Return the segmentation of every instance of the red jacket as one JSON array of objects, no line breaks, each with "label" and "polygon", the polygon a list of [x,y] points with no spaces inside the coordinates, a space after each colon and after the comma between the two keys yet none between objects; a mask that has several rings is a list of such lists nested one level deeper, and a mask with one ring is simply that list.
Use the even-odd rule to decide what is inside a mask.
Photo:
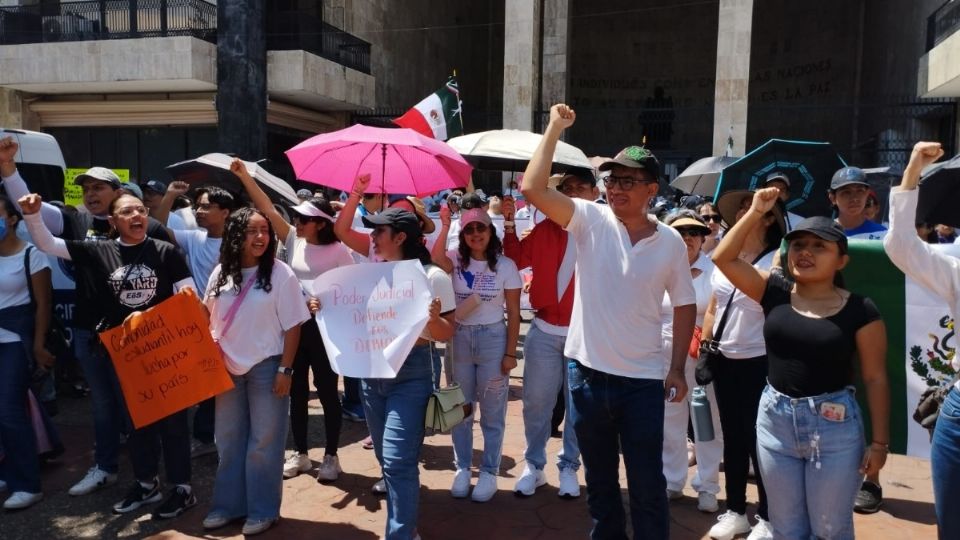
[{"label": "red jacket", "polygon": [[570,323],[573,304],[574,289],[572,277],[561,299],[557,298],[557,282],[558,274],[566,249],[569,236],[567,232],[553,221],[546,219],[535,226],[529,235],[522,240],[518,239],[515,231],[506,233],[503,240],[504,254],[515,262],[518,268],[532,267],[534,279],[531,283],[529,294],[532,307],[536,310],[538,318],[552,325],[567,327]]}]

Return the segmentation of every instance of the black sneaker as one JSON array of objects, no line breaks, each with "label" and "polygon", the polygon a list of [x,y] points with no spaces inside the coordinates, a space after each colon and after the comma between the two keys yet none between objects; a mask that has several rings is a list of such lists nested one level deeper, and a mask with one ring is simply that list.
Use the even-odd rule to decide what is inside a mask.
[{"label": "black sneaker", "polygon": [[864,481],[856,496],[854,508],[855,512],[863,514],[869,514],[876,513],[882,505],[882,487],[870,481]]},{"label": "black sneaker", "polygon": [[183,487],[177,486],[157,509],[154,514],[154,518],[174,518],[180,515],[188,509],[196,505],[198,501],[192,491],[189,494]]},{"label": "black sneaker", "polygon": [[160,501],[162,497],[158,480],[154,478],[154,486],[151,488],[144,488],[138,481],[134,481],[132,486],[123,500],[113,506],[114,513],[121,514],[127,513],[135,510],[145,504],[154,503]]}]

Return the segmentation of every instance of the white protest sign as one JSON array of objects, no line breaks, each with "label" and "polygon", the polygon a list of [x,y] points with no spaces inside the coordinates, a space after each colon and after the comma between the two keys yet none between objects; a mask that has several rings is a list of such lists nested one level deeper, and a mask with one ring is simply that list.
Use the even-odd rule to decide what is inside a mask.
[{"label": "white protest sign", "polygon": [[320,300],[321,307],[316,319],[333,370],[338,374],[360,378],[395,378],[427,323],[429,305],[433,296],[424,270],[419,261],[396,262],[366,263],[340,267],[326,272],[312,282],[312,294]]}]

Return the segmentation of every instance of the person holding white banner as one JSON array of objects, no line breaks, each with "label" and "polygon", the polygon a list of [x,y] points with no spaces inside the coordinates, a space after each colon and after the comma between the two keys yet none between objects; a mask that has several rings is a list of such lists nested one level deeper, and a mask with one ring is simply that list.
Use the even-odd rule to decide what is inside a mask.
[{"label": "person holding white banner", "polygon": [[[433,297],[429,310],[429,318],[425,329],[393,379],[362,378],[362,394],[365,416],[373,440],[375,453],[382,469],[383,479],[374,486],[374,491],[386,491],[388,515],[385,540],[419,539],[416,529],[419,501],[419,456],[424,437],[427,402],[434,389],[434,375],[437,354],[432,343],[447,341],[453,334],[454,291],[449,276],[431,262],[430,254],[426,247],[420,223],[414,213],[397,208],[390,208],[379,214],[363,216],[363,225],[373,229],[370,235],[373,254],[383,261],[419,260],[425,269]],[[363,175],[356,180],[344,211],[352,214],[370,182],[370,175]]]},{"label": "person holding white banner", "polygon": [[[312,322],[303,326],[293,371],[291,391],[290,418],[295,451],[285,462],[283,473],[285,478],[292,478],[313,468],[308,454],[307,432],[309,387],[308,374],[312,370],[318,397],[324,410],[325,453],[316,478],[324,482],[334,482],[342,471],[337,454],[342,423],[342,410],[338,392],[338,376],[332,369],[317,326]],[[287,222],[273,205],[268,196],[249,174],[238,158],[231,166],[231,170],[238,176],[255,205],[270,221],[280,239],[284,239],[287,262],[299,280],[304,291],[308,290],[309,283],[328,270],[355,263],[350,253],[333,232],[334,212],[329,202],[322,198],[310,198],[291,208],[293,225]]]},{"label": "person holding white banner", "polygon": [[[955,322],[960,316],[960,260],[943,254],[918,238],[914,227],[919,196],[917,188],[922,170],[945,155],[939,142],[918,142],[914,148],[899,187],[892,189],[890,195],[890,231],[884,239],[885,251],[893,263],[909,277],[947,302]],[[956,504],[960,496],[960,383],[955,380],[941,407],[934,431],[930,451],[935,504],[939,539],[960,539],[960,513],[956,512]],[[960,369],[960,357],[954,356],[951,363],[954,370]]]},{"label": "person holding white banner", "polygon": [[[480,425],[485,440],[478,481],[471,497],[474,502],[486,502],[496,494],[503,442],[510,371],[517,366],[516,354],[520,323],[520,295],[522,283],[516,264],[502,254],[502,245],[488,213],[483,208],[473,208],[461,212],[458,249],[443,254],[434,249],[435,259],[438,265],[452,274],[457,301],[456,331],[453,337],[453,380],[461,386],[468,402],[478,402],[481,413]],[[456,471],[450,493],[454,498],[465,498],[470,491],[473,448],[473,414],[452,430]],[[442,230],[448,227],[450,215],[445,212],[441,214]],[[507,321],[504,325],[504,306],[507,313]],[[447,241],[444,236],[438,242]]]}]

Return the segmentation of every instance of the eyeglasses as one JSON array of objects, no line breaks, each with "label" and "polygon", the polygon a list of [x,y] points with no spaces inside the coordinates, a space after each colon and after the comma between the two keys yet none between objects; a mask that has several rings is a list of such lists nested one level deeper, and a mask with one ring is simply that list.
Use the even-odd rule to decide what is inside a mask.
[{"label": "eyeglasses", "polygon": [[706,215],[701,215],[702,219],[707,222],[713,222],[718,224],[722,222],[722,216],[718,214],[708,214]]},{"label": "eyeglasses", "polygon": [[299,222],[304,224],[311,223],[318,223],[322,218],[310,216],[305,216],[297,214],[292,215],[292,221]]},{"label": "eyeglasses", "polygon": [[623,191],[630,191],[637,183],[656,183],[656,181],[647,179],[639,180],[629,176],[621,177],[610,175],[603,179],[604,186],[608,189],[616,186]]},{"label": "eyeglasses", "polygon": [[116,209],[114,213],[118,216],[123,217],[129,217],[135,215],[135,214],[144,215],[144,216],[148,214],[147,208],[143,206],[129,206]]},{"label": "eyeglasses", "polygon": [[485,233],[488,229],[488,225],[481,223],[471,223],[462,229],[464,234],[468,235],[477,233],[478,234]]},{"label": "eyeglasses", "polygon": [[684,227],[674,229],[683,237],[696,237],[705,236],[706,232],[703,230],[698,228]]}]

